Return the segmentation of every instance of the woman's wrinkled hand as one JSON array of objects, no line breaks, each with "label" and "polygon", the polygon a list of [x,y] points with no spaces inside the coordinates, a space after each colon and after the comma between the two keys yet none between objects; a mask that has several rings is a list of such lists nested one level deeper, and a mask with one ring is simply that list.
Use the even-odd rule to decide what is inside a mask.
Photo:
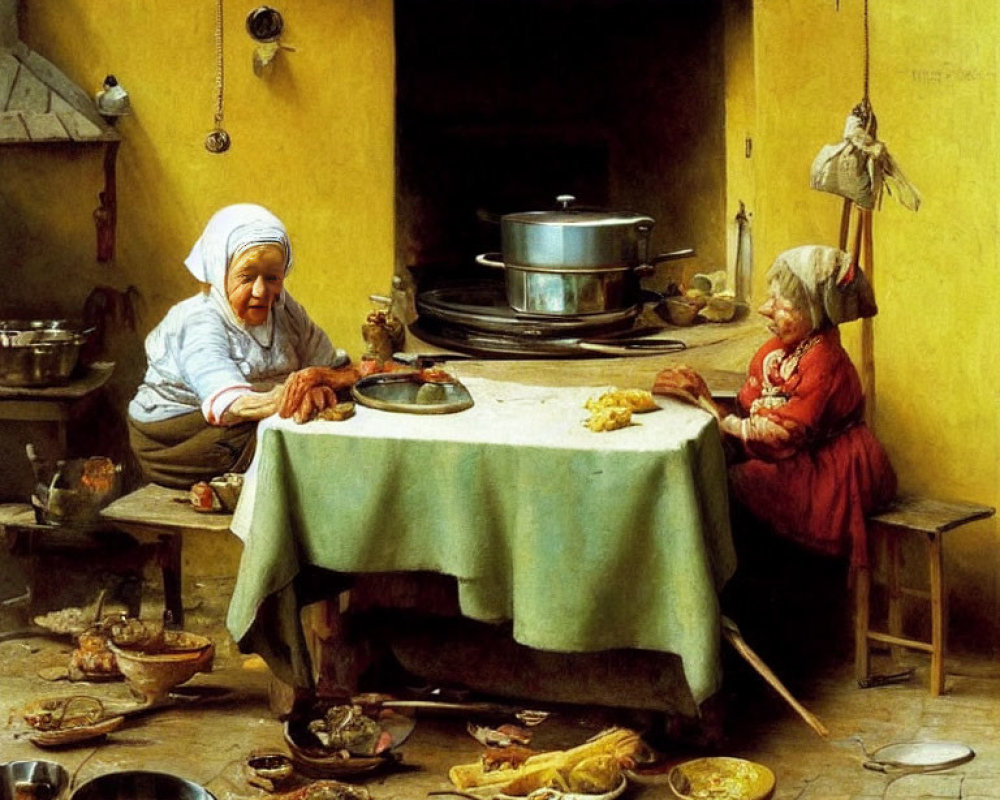
[{"label": "woman's wrinkled hand", "polygon": [[281,418],[293,417],[297,423],[307,422],[323,410],[336,404],[336,391],[351,387],[361,377],[357,368],[351,365],[339,368],[319,367],[309,367],[295,372],[285,381],[278,413]]},{"label": "woman's wrinkled hand", "polygon": [[663,369],[656,375],[652,389],[653,394],[672,396],[691,404],[701,407],[719,420],[722,416],[721,410],[715,402],[709,388],[702,377],[693,369],[685,365]]}]

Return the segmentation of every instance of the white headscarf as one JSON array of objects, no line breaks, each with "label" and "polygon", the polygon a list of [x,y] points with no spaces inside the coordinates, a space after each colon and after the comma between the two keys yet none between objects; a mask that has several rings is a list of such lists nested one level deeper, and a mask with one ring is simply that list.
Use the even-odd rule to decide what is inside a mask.
[{"label": "white headscarf", "polygon": [[878,312],[871,286],[862,270],[856,265],[852,265],[850,254],[837,248],[820,245],[805,245],[785,251],[776,258],[768,273],[767,280],[773,280],[780,271],[788,271],[800,281],[809,299],[810,311],[814,328],[818,329],[826,319],[836,325],[863,317],[872,317]]},{"label": "white headscarf", "polygon": [[[282,246],[286,257],[285,275],[291,270],[292,254],[285,226],[275,215],[260,205],[245,203],[224,207],[213,215],[185,261],[186,267],[197,280],[211,286],[210,297],[229,323],[245,330],[261,344],[267,347],[273,339],[273,316],[269,314],[267,321],[261,325],[251,326],[238,318],[231,308],[226,290],[226,275],[232,259],[238,253],[251,246],[273,243]],[[273,307],[282,307],[285,291],[274,300]]]},{"label": "white headscarf", "polygon": [[285,274],[291,269],[292,255],[285,226],[275,215],[260,205],[245,203],[227,206],[215,213],[209,221],[185,261],[185,265],[196,279],[211,286],[225,296],[225,279],[232,257],[247,247],[263,244],[274,243],[282,246],[286,255]]}]

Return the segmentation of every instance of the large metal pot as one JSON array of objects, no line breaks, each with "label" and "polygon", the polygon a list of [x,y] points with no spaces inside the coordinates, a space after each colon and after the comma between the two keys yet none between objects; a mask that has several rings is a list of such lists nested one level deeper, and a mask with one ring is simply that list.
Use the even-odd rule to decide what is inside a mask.
[{"label": "large metal pot", "polygon": [[81,348],[93,331],[66,320],[0,320],[0,385],[16,387],[42,387],[65,383],[76,368]]},{"label": "large metal pot", "polygon": [[508,214],[501,217],[502,254],[488,253],[477,256],[477,264],[504,269],[508,303],[516,312],[549,316],[572,316],[608,313],[628,308],[638,302],[639,278],[652,273],[655,263],[692,256],[692,248],[649,256],[649,241],[654,222],[650,216],[574,208],[572,195],[561,195],[556,200],[562,207],[553,211],[536,211]]}]

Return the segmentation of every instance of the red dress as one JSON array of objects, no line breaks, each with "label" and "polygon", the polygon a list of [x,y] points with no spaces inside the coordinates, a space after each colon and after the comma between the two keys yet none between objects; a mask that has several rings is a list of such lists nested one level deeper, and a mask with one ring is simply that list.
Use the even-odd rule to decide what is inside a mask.
[{"label": "red dress", "polygon": [[729,467],[733,497],[780,535],[822,553],[832,555],[850,554],[853,567],[867,565],[865,516],[890,501],[896,493],[896,475],[883,448],[863,420],[864,398],[858,373],[841,344],[836,326],[810,336],[789,354],[777,337],[764,344],[750,362],[747,379],[737,398],[742,411],[752,418],[758,415],[784,428],[788,438],[765,437],[745,443],[749,459]]}]

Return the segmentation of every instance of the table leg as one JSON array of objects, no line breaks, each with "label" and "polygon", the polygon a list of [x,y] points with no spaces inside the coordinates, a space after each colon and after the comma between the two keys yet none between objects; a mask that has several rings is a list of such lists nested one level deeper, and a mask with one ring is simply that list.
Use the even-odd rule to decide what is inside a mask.
[{"label": "table leg", "polygon": [[359,647],[348,639],[342,606],[341,597],[337,596],[308,606],[303,609],[302,619],[308,647],[313,661],[316,684],[316,692],[319,697],[349,697],[357,692],[359,678],[365,659]]},{"label": "table leg", "polygon": [[164,534],[159,536],[160,550],[160,561],[163,583],[165,612],[169,614],[168,626],[180,629],[184,624],[184,616],[182,596],[182,562],[181,557],[182,539],[180,534]]},{"label": "table leg", "polygon": [[[901,562],[901,543],[898,531],[886,530],[887,558],[886,568],[887,572],[888,600],[888,630],[891,635],[897,638],[903,638],[903,624],[902,589],[900,576]],[[899,664],[902,660],[903,648],[892,644],[890,651],[893,664]]]},{"label": "table leg", "polygon": [[945,643],[943,563],[941,536],[933,533],[928,533],[929,545],[931,612],[931,626],[932,630],[931,647],[930,689],[932,696],[939,696],[944,690],[945,678],[944,661],[946,642]]}]

